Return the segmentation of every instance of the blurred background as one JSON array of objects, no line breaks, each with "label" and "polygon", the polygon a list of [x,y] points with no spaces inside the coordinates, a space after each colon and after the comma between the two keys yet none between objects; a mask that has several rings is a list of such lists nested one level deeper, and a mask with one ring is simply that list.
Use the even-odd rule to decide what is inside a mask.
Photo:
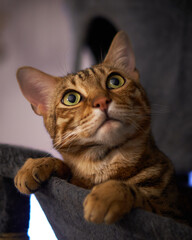
[{"label": "blurred background", "polygon": [[22,95],[16,80],[16,72],[19,67],[26,65],[32,66],[53,75],[61,76],[98,62],[103,58],[115,33],[121,29],[127,32],[131,40],[136,56],[136,63],[141,75],[141,82],[146,89],[152,105],[153,131],[159,147],[170,157],[175,166],[177,174],[181,177],[181,181],[186,182],[188,174],[192,168],[192,96],[191,91],[192,83],[191,79],[192,73],[192,8],[190,0],[145,0],[120,0],[116,1],[102,0],[32,0],[0,0],[0,142],[48,151],[56,156],[58,155],[52,147],[51,141],[45,129],[41,118],[33,113],[29,104]]},{"label": "blurred background", "polygon": [[72,28],[68,16],[69,14],[62,0],[21,1],[8,0],[0,2],[0,64],[0,109],[1,113],[0,126],[0,142],[5,143],[21,145],[52,151],[50,139],[44,128],[42,119],[34,114],[29,104],[22,95],[16,80],[16,72],[19,67],[26,65],[32,66],[54,75],[63,75],[72,70],[74,58],[73,39]]},{"label": "blurred background", "polygon": [[[64,75],[72,70],[74,54],[72,30],[68,15],[68,11],[62,0],[47,1],[27,1],[23,0],[15,1],[0,1],[0,113],[0,142],[5,143],[49,151],[53,154],[57,154],[52,148],[51,140],[45,129],[41,118],[35,115],[27,101],[23,97],[16,81],[16,72],[19,67],[26,65],[33,66],[51,74],[60,75]],[[28,231],[31,240],[49,239],[52,240],[56,239],[39,204],[33,195],[30,200],[30,227]]]}]

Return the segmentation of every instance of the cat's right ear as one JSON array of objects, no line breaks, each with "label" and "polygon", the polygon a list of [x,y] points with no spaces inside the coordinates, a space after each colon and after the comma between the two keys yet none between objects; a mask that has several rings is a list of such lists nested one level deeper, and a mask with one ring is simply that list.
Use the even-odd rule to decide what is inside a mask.
[{"label": "cat's right ear", "polygon": [[22,67],[17,70],[17,79],[22,92],[25,97],[31,104],[33,109],[36,114],[44,116],[47,113],[50,99],[53,95],[53,91],[59,80],[57,78],[42,72],[34,68],[30,67]]}]

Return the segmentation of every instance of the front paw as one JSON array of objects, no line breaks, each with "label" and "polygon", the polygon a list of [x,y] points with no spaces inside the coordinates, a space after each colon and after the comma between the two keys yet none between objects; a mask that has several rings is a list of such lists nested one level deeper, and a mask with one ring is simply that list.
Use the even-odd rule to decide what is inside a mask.
[{"label": "front paw", "polygon": [[33,173],[33,171],[35,168],[35,166],[33,162],[35,161],[35,159],[29,158],[25,163],[22,168],[18,171],[16,177],[15,175],[14,182],[16,187],[21,193],[26,194],[30,194],[34,192],[39,188],[41,183],[40,182],[38,179],[36,179]]},{"label": "front paw", "polygon": [[45,182],[53,175],[63,178],[67,176],[69,168],[61,161],[57,159],[51,158],[39,158],[35,159],[29,158],[18,172],[14,180],[15,185],[18,190],[22,193],[25,194],[29,194],[33,193],[39,189],[41,185]]},{"label": "front paw", "polygon": [[129,187],[119,181],[111,180],[94,187],[91,192],[85,199],[84,204],[84,216],[86,220],[95,223],[101,223],[103,222],[109,224],[113,223],[120,219],[124,214],[129,212],[131,210],[133,203],[133,198],[131,194],[130,195],[130,191]]}]

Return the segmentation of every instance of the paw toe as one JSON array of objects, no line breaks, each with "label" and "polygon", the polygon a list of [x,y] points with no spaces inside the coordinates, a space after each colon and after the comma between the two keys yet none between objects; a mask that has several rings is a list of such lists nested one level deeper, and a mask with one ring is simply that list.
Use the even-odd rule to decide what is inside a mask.
[{"label": "paw toe", "polygon": [[47,165],[49,164],[41,164],[41,165],[34,167],[32,171],[32,175],[35,180],[39,183],[42,183],[46,181],[51,177],[53,171],[54,170]]}]

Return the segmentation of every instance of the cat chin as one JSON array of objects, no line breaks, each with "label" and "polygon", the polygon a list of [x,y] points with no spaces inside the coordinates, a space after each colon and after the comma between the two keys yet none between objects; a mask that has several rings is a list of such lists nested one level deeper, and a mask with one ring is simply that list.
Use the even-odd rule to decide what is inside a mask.
[{"label": "cat chin", "polygon": [[88,144],[94,145],[95,144],[96,146],[99,145],[104,147],[104,149],[113,148],[125,143],[128,139],[131,139],[133,135],[135,135],[136,130],[132,125],[121,122],[123,121],[113,120],[109,120],[105,122],[100,126],[100,127],[93,131],[95,132],[89,137],[82,137],[80,140],[81,144],[85,145]]},{"label": "cat chin", "polygon": [[121,122],[117,121],[108,121],[100,127],[97,131],[96,135],[95,136],[95,141],[99,143],[103,144],[107,146],[112,147],[116,146],[125,141],[126,138],[125,129],[124,125]]}]

